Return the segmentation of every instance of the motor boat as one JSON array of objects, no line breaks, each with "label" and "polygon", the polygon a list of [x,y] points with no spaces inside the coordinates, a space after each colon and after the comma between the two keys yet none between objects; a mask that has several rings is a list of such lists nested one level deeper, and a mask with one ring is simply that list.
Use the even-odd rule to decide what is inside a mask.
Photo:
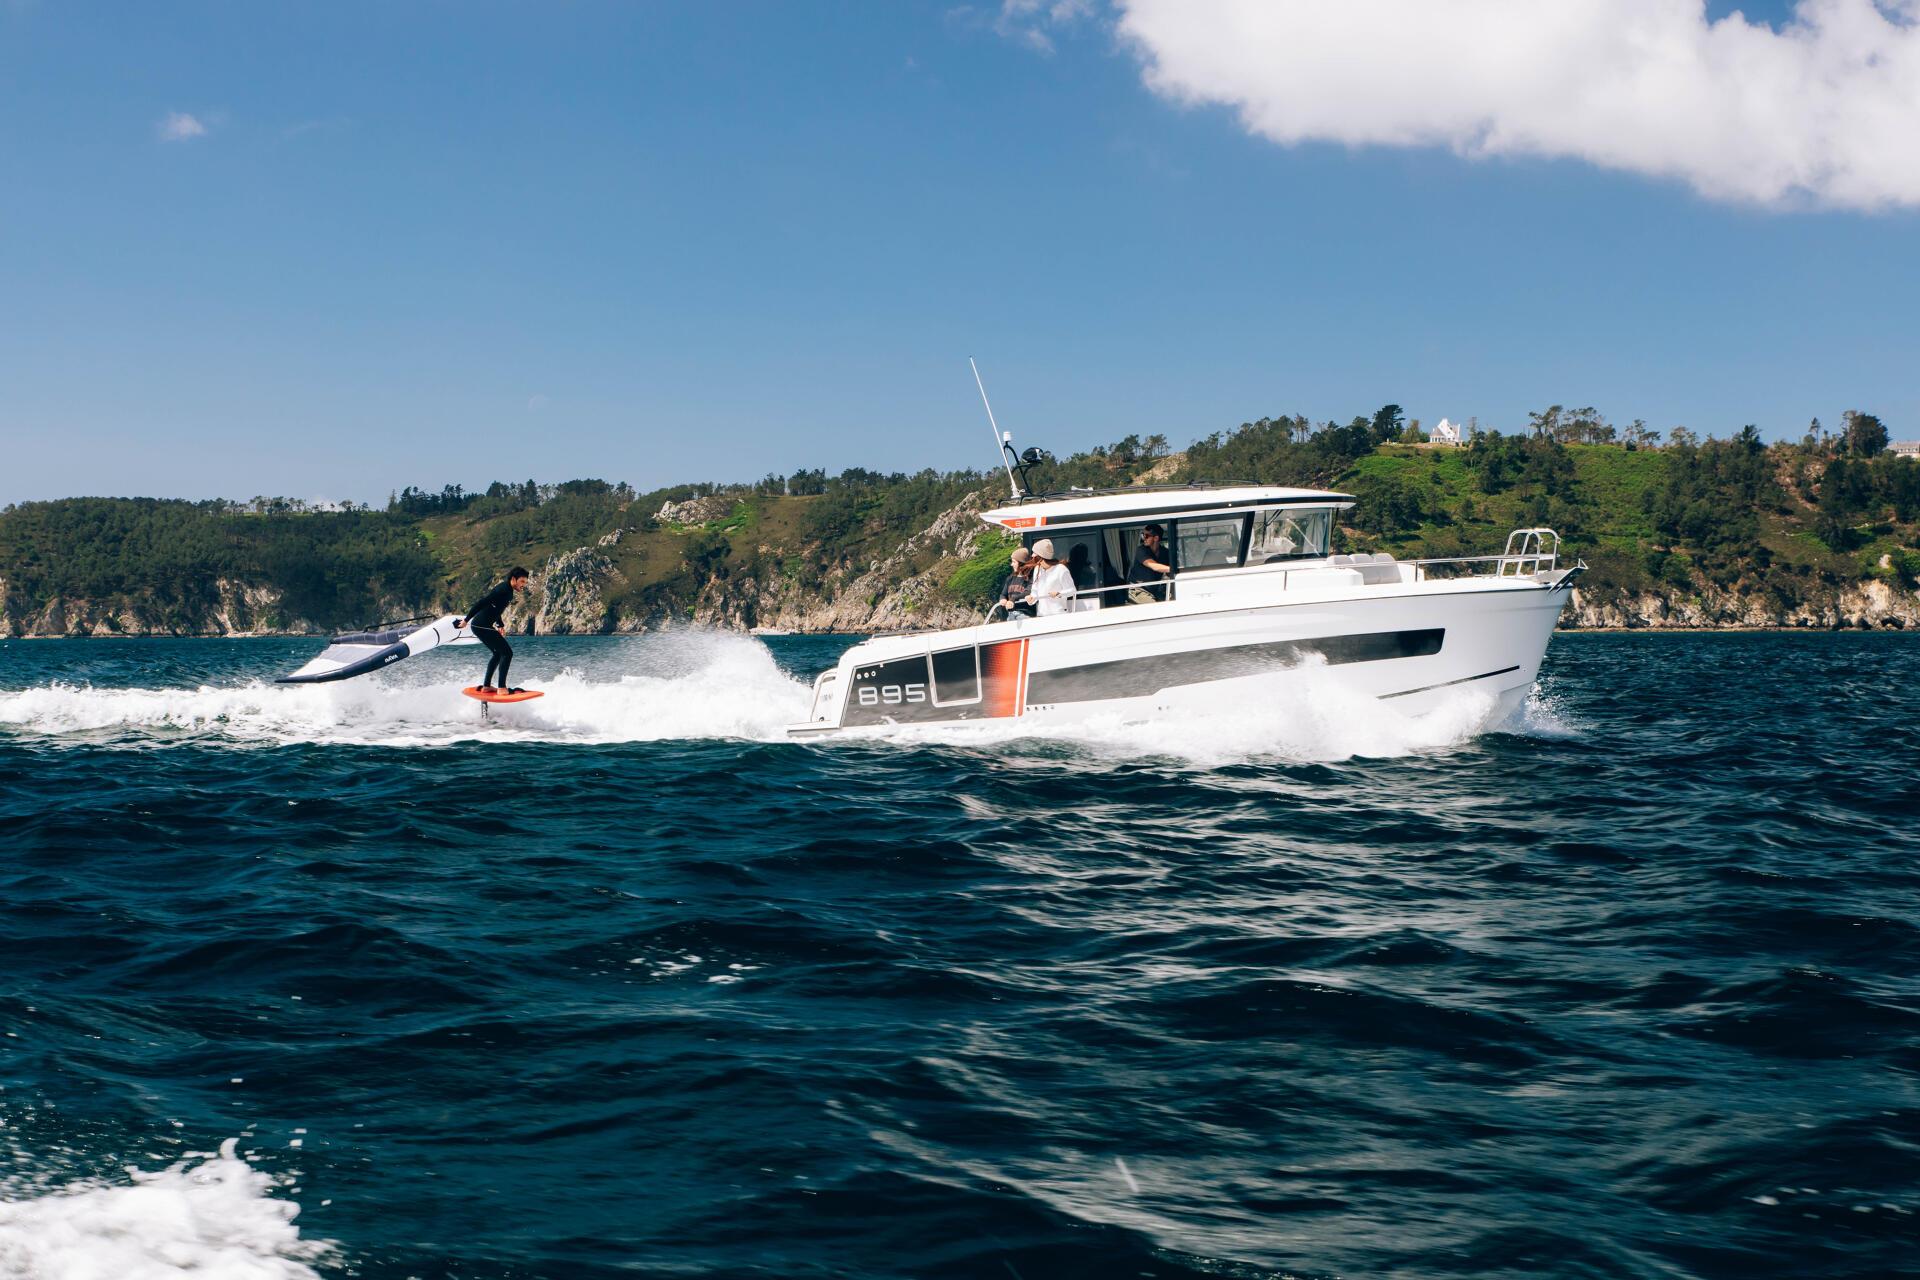
[{"label": "motor boat", "polygon": [[[866,638],[815,680],[808,720],[787,727],[791,739],[812,739],[987,720],[1062,722],[1103,715],[1148,719],[1189,706],[1244,708],[1275,697],[1271,673],[1314,663],[1346,687],[1418,715],[1465,687],[1491,698],[1490,723],[1519,709],[1535,680],[1554,626],[1584,565],[1560,566],[1560,537],[1546,527],[1514,530],[1499,555],[1403,560],[1381,553],[1332,553],[1336,517],[1356,504],[1352,494],[1260,485],[1139,486],[1035,495],[1022,491],[1009,466],[1012,501],[981,515],[989,526],[1015,534],[1030,548],[1044,537],[1073,576],[1072,600],[1048,617],[992,614],[973,626]],[[1158,525],[1170,575],[1149,582],[1129,581],[1146,526]]]}]

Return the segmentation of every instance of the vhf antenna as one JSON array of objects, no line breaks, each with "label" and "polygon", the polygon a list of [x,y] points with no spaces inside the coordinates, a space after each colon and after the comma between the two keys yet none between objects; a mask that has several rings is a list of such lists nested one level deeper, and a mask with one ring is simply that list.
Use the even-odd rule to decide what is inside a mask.
[{"label": "vhf antenna", "polygon": [[1008,459],[1011,450],[1011,433],[1002,433],[998,427],[975,361],[969,356],[969,365],[972,370],[986,410],[1001,462],[1006,471],[1009,481],[1011,498],[1017,500],[1023,495],[1014,475],[1012,466]]}]

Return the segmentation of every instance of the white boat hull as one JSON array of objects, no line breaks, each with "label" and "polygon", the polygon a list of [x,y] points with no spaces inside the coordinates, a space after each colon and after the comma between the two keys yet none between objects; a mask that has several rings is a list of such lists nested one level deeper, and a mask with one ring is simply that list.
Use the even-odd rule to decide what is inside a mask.
[{"label": "white boat hull", "polygon": [[[1328,680],[1417,716],[1466,689],[1493,700],[1495,717],[1516,711],[1531,689],[1568,591],[1571,571],[1526,576],[1386,583],[1326,590],[1243,590],[1190,594],[1187,600],[1000,622],[921,635],[880,637],[854,647],[817,682],[810,720],[789,727],[790,736],[801,739],[1010,718],[1057,724],[1096,716],[1146,719],[1191,707],[1219,707],[1224,697],[1244,712],[1248,702],[1284,698],[1285,684],[1262,678],[1301,665],[1325,665]],[[970,659],[979,677],[969,686]]]}]

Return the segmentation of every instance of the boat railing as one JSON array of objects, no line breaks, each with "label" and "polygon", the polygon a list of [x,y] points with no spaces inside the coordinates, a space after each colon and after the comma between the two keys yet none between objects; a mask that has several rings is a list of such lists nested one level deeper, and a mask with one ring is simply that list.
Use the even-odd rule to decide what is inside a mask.
[{"label": "boat railing", "polygon": [[[1281,590],[1289,590],[1293,573],[1319,575],[1330,569],[1352,568],[1364,573],[1373,568],[1411,566],[1414,582],[1429,580],[1431,568],[1491,571],[1487,576],[1526,578],[1556,571],[1561,539],[1551,528],[1536,527],[1510,531],[1503,553],[1493,555],[1441,557],[1407,560],[1374,559],[1366,564],[1367,556],[1331,556],[1298,564],[1235,566],[1245,571],[1277,573],[1282,579]],[[1076,589],[1075,602],[1084,602],[1094,597],[1098,608],[1109,594],[1145,590],[1171,601],[1178,597],[1181,579],[1177,576],[1150,583],[1123,583],[1106,587],[1083,587]],[[1003,617],[997,604],[988,611],[985,622]]]},{"label": "boat railing", "polygon": [[[1405,560],[1378,558],[1366,563],[1367,557],[1328,556],[1323,558],[1304,558],[1302,563],[1233,566],[1244,571],[1278,574],[1282,590],[1288,590],[1294,573],[1313,575],[1317,579],[1329,569],[1353,568],[1365,573],[1369,569],[1410,567],[1414,583],[1448,575],[1455,569],[1470,571],[1490,567],[1482,576],[1525,578],[1557,570],[1561,539],[1554,530],[1542,526],[1511,531],[1502,553],[1492,555],[1437,557]],[[1181,579],[1177,576],[1148,583],[1122,583],[1105,587],[1077,587],[1071,612],[1084,602],[1100,608],[1108,595],[1143,590],[1171,602],[1178,597]],[[924,633],[928,628],[906,628],[872,633],[877,638]],[[988,609],[981,622],[1004,620],[1006,616],[998,602]],[[1437,568],[1444,571],[1437,575],[1430,572]]]},{"label": "boat railing", "polygon": [[1495,555],[1426,558],[1398,562],[1415,567],[1415,581],[1428,579],[1432,567],[1478,566],[1492,565],[1492,576],[1509,577],[1528,577],[1556,571],[1560,547],[1560,536],[1550,528],[1537,527],[1510,531],[1503,553]]},{"label": "boat railing", "polygon": [[[1125,593],[1133,591],[1144,591],[1154,596],[1155,602],[1159,602],[1163,597],[1160,593],[1164,592],[1164,599],[1169,601],[1175,598],[1177,593],[1177,578],[1166,578],[1147,583],[1123,583],[1105,587],[1077,587],[1067,612],[1081,611],[1076,607],[1090,597],[1100,597],[1095,606],[1106,604],[1104,597],[1112,593]],[[992,621],[1004,616],[997,601],[988,611],[984,621]]]},{"label": "boat railing", "polygon": [[1499,570],[1500,576],[1529,576],[1543,572],[1552,572],[1557,566],[1561,538],[1553,529],[1545,527],[1533,527],[1510,531]]}]

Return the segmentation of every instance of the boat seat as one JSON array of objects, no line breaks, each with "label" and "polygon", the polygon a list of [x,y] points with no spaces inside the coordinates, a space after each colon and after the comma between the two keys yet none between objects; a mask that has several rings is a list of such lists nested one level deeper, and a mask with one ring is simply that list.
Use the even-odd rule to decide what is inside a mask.
[{"label": "boat seat", "polygon": [[1363,583],[1370,585],[1381,585],[1397,583],[1402,580],[1400,568],[1392,555],[1379,551],[1370,556],[1360,555],[1354,557],[1353,567],[1361,572]]}]

